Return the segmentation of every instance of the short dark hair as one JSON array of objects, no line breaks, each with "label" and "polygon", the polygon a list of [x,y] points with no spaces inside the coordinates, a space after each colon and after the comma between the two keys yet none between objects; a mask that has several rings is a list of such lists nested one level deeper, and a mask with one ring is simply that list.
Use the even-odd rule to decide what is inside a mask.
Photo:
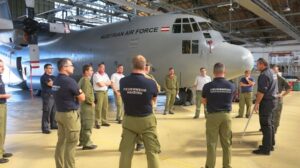
[{"label": "short dark hair", "polygon": [[102,62],[98,64],[98,68],[99,67],[102,65],[106,65],[104,64],[106,63]]},{"label": "short dark hair", "polygon": [[225,65],[221,63],[216,63],[214,66],[214,71],[213,69],[214,73],[221,73],[225,71]]},{"label": "short dark hair", "polygon": [[271,67],[272,69],[277,67],[278,69],[279,67],[279,66],[275,64],[272,64]]},{"label": "short dark hair", "polygon": [[47,67],[51,66],[53,65],[48,63],[44,65],[44,69],[49,68]]},{"label": "short dark hair", "polygon": [[263,66],[268,66],[268,62],[263,58],[260,58],[256,61],[259,63],[265,65]]},{"label": "short dark hair", "polygon": [[90,67],[91,69],[92,65],[90,64],[85,64],[84,66],[83,64],[82,71],[84,73],[89,70]]},{"label": "short dark hair", "polygon": [[124,65],[122,64],[118,64],[117,67],[118,68]]},{"label": "short dark hair", "polygon": [[170,70],[174,70],[173,66],[172,68],[171,66],[169,69],[170,72]]},{"label": "short dark hair", "polygon": [[68,62],[68,61],[72,62],[72,60],[68,58],[62,58],[58,60],[57,65],[59,72]]},{"label": "short dark hair", "polygon": [[202,67],[201,66],[200,71],[205,70],[205,69],[206,68]]}]

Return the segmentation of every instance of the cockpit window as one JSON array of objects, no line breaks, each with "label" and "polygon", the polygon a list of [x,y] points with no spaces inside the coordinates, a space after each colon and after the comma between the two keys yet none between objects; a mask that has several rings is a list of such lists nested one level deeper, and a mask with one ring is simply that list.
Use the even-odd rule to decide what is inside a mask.
[{"label": "cockpit window", "polygon": [[189,23],[189,19],[187,18],[183,18],[183,23]]},{"label": "cockpit window", "polygon": [[195,22],[194,18],[188,18],[191,20],[189,21],[193,23],[194,22]]},{"label": "cockpit window", "polygon": [[177,18],[175,21],[175,23],[181,23],[181,18]]},{"label": "cockpit window", "polygon": [[183,28],[182,32],[185,33],[191,33],[192,31],[191,25],[189,24],[183,24],[182,30]]},{"label": "cockpit window", "polygon": [[202,31],[208,30],[212,30],[212,29],[211,25],[207,22],[199,22],[199,26],[201,27]]},{"label": "cockpit window", "polygon": [[196,32],[200,31],[200,30],[197,23],[192,23],[192,25],[194,32]]},{"label": "cockpit window", "polygon": [[181,33],[181,24],[174,24],[173,27],[173,31],[172,29],[173,33]]}]

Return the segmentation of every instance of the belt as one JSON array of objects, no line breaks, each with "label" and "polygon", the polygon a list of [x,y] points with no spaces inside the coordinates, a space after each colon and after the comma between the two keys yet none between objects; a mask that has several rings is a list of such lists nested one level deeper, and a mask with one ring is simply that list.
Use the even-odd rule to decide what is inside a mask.
[{"label": "belt", "polygon": [[107,89],[106,91],[102,90],[99,90],[94,92],[107,92]]}]

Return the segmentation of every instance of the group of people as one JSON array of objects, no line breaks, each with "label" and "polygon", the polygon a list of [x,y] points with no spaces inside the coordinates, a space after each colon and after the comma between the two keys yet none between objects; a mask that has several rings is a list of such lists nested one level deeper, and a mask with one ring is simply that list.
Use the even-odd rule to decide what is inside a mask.
[{"label": "group of people", "polygon": [[[116,119],[118,123],[122,123],[122,138],[119,149],[120,154],[119,168],[130,168],[135,144],[139,141],[144,142],[149,168],[159,168],[158,156],[161,151],[157,133],[157,123],[154,111],[156,104],[156,98],[161,88],[151,74],[145,56],[139,55],[132,59],[133,70],[129,76],[123,76],[124,67],[118,64],[116,72],[109,78],[105,71],[105,64],[99,64],[98,71],[94,74],[92,65],[84,65],[82,69],[83,76],[78,83],[70,77],[75,70],[71,59],[65,58],[60,59],[57,64],[59,72],[57,78],[52,75],[52,64],[44,65],[45,73],[41,78],[43,106],[42,129],[43,133],[49,134],[51,129],[58,129],[58,139],[55,151],[56,168],[75,168],[75,151],[78,141],[83,150],[94,149],[98,147],[90,139],[93,127],[98,129],[102,126],[109,126],[106,116],[108,109],[108,101],[107,90],[110,85],[114,92],[117,114]],[[200,74],[196,77],[194,85],[196,89],[196,107],[194,119],[199,118],[201,103],[204,103],[204,112],[206,120],[206,129],[207,151],[206,168],[215,168],[217,142],[219,138],[223,149],[223,168],[231,168],[231,156],[232,134],[231,122],[232,100],[237,89],[234,84],[225,79],[225,65],[221,63],[216,63],[213,68],[214,80],[206,75],[206,68],[200,68]],[[271,71],[266,60],[260,57],[257,61],[257,68],[261,72],[257,82],[258,87],[254,110],[259,112],[259,119],[263,137],[262,144],[258,149],[253,151],[254,154],[268,155],[274,150],[275,140],[275,133],[279,125],[283,97],[289,93],[290,88],[284,78],[279,75],[278,66],[273,66]],[[4,152],[4,144],[6,125],[6,101],[11,95],[6,94],[4,84],[1,77],[4,69],[3,61],[0,60],[0,142],[0,163],[6,163],[13,154]],[[245,76],[239,81],[240,93],[239,114],[237,118],[243,117],[244,106],[247,106],[246,118],[250,117],[251,111],[253,88],[255,81],[250,75],[250,70],[245,70]],[[170,68],[164,84],[167,96],[164,114],[175,114],[172,110],[175,98],[179,90],[179,84],[173,68]]]}]

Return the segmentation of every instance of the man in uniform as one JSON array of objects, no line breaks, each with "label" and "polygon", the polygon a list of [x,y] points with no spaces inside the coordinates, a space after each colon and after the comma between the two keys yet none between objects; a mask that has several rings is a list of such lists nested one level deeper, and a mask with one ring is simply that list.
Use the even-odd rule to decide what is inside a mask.
[{"label": "man in uniform", "polygon": [[272,69],[274,73],[278,74],[277,75],[278,84],[278,88],[277,103],[276,108],[273,117],[274,125],[274,129],[275,135],[279,126],[281,115],[283,103],[283,97],[290,93],[291,89],[291,88],[286,80],[280,75],[279,68],[277,65],[273,65]]},{"label": "man in uniform", "polygon": [[179,86],[178,82],[177,77],[175,74],[174,68],[172,67],[169,68],[169,73],[165,78],[165,84],[164,82],[166,93],[166,100],[164,114],[165,116],[168,112],[170,114],[174,114],[174,112],[172,111],[176,96],[178,94],[179,90]]},{"label": "man in uniform", "polygon": [[246,103],[246,109],[247,109],[246,113],[246,117],[247,119],[250,115],[251,108],[252,104],[253,86],[255,85],[254,79],[250,76],[251,72],[250,70],[246,70],[245,73],[245,77],[241,78],[240,81],[239,85],[240,85],[239,105],[239,115],[235,117],[238,118],[242,118],[244,115],[244,109]]},{"label": "man in uniform", "polygon": [[270,155],[270,151],[274,149],[273,147],[275,144],[274,132],[273,117],[273,113],[275,109],[276,104],[276,98],[278,90],[277,77],[277,75],[273,73],[269,67],[268,68],[268,63],[265,59],[261,58],[260,57],[257,61],[257,68],[261,73],[258,78],[258,84],[256,100],[255,104],[254,109],[257,112],[259,109],[259,118],[261,129],[263,134],[262,145],[258,147],[260,148],[258,149],[253,151],[254,154],[265,155]]},{"label": "man in uniform", "polygon": [[82,90],[85,95],[85,101],[82,102],[80,106],[81,127],[79,142],[79,146],[82,146],[83,151],[84,150],[91,150],[97,148],[97,145],[94,145],[90,138],[92,133],[92,129],[94,124],[94,108],[95,108],[93,87],[92,86],[91,81],[90,81],[93,74],[93,69],[91,65],[84,65],[82,71],[83,69],[83,76],[80,80],[78,84],[79,84],[79,88]]},{"label": "man in uniform", "polygon": [[[148,77],[153,80],[154,80],[157,86],[158,90],[159,93],[161,88],[160,86],[153,75],[151,73],[150,75],[151,69],[151,64],[149,63],[147,63],[145,67],[145,71],[146,77]],[[153,105],[153,109],[155,113],[157,106],[157,101],[155,101]]]},{"label": "man in uniform", "polygon": [[131,168],[131,161],[133,156],[134,146],[139,135],[142,135],[142,139],[145,145],[146,152],[148,165],[148,168],[159,168],[159,160],[158,155],[160,152],[160,145],[157,136],[157,129],[156,131],[157,122],[155,117],[153,113],[152,105],[156,98],[158,93],[157,86],[153,80],[145,77],[144,70],[146,64],[146,60],[143,56],[139,55],[134,57],[132,61],[133,65],[133,69],[132,73],[128,76],[121,79],[120,84],[120,90],[121,94],[124,104],[125,114],[123,122],[123,127],[122,138],[119,149],[121,153],[119,165],[119,168]]},{"label": "man in uniform", "polygon": [[7,113],[7,104],[6,106],[7,98],[8,100],[11,96],[11,95],[6,93],[5,89],[5,85],[2,79],[2,75],[4,71],[4,63],[0,58],[0,164],[5,163],[7,163],[9,160],[7,158],[12,156],[12,153],[6,153],[4,149],[4,145],[6,133],[6,129]]},{"label": "man in uniform", "polygon": [[100,63],[98,66],[98,72],[96,72],[93,76],[93,84],[94,90],[96,93],[96,98],[95,117],[95,128],[100,129],[100,126],[110,126],[110,125],[107,120],[108,104],[108,96],[107,91],[108,93],[108,88],[111,84],[111,82],[108,76],[105,72],[105,65],[104,63]]},{"label": "man in uniform", "polygon": [[42,129],[42,133],[46,134],[50,134],[51,132],[49,128],[49,123],[51,129],[57,129],[57,124],[55,120],[55,114],[56,110],[55,103],[53,95],[52,87],[54,82],[55,78],[52,74],[53,68],[51,64],[45,64],[44,67],[44,73],[41,77],[40,80],[41,88],[41,92],[43,104],[42,124],[41,129]]},{"label": "man in uniform", "polygon": [[55,154],[56,168],[75,168],[75,150],[79,139],[80,129],[80,119],[78,110],[79,106],[79,102],[85,101],[85,96],[81,89],[78,86],[75,80],[69,76],[73,74],[74,68],[71,60],[67,58],[62,58],[57,63],[59,74],[53,84],[54,98],[56,103],[57,111],[55,116],[58,126],[58,139],[56,147]]},{"label": "man in uniform", "polygon": [[222,147],[223,153],[223,168],[231,168],[231,151],[232,139],[231,122],[231,118],[230,113],[232,109],[232,101],[235,90],[235,86],[231,83],[225,79],[225,66],[221,63],[216,63],[214,66],[214,75],[215,77],[212,82],[205,84],[202,91],[202,98],[203,104],[207,104],[207,113],[206,128],[207,150],[207,155],[206,164],[205,168],[214,168],[216,160],[216,152],[217,144],[219,136]]},{"label": "man in uniform", "polygon": [[116,121],[120,124],[121,124],[123,117],[124,113],[123,112],[123,104],[120,92],[120,88],[119,83],[122,78],[125,77],[123,73],[124,72],[124,68],[122,64],[119,64],[117,67],[117,72],[113,74],[112,73],[111,80],[112,84],[111,85],[114,92],[115,102],[117,109],[117,114]]},{"label": "man in uniform", "polygon": [[[202,67],[200,69],[200,73],[196,78],[193,87],[197,88],[196,89],[196,109],[195,116],[192,118],[196,119],[199,118],[201,106],[202,98],[202,91],[203,87],[206,83],[211,82],[211,78],[210,77],[206,75],[206,69]],[[204,106],[204,109],[205,119],[207,114],[206,106]]]}]

